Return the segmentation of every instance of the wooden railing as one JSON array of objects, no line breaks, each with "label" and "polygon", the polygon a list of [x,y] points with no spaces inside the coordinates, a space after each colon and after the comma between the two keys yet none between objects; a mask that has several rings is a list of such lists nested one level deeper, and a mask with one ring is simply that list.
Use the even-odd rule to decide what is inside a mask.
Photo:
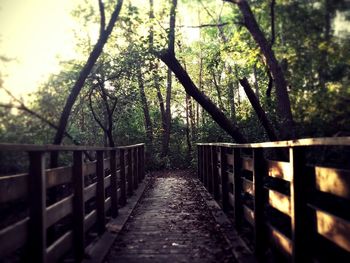
[{"label": "wooden railing", "polygon": [[[140,144],[123,147],[109,148],[101,147],[61,146],[45,145],[41,146],[5,144],[0,144],[0,152],[13,151],[28,152],[29,167],[27,173],[0,177],[0,207],[9,206],[15,211],[10,224],[0,229],[0,259],[8,257],[17,261],[44,262],[57,262],[67,253],[71,253],[77,263],[84,258],[84,250],[91,240],[88,234],[90,229],[94,228],[96,233],[100,235],[105,231],[107,219],[118,215],[118,205],[122,206],[126,203],[127,197],[132,194],[144,177],[144,145]],[[72,166],[46,169],[46,161],[48,153],[54,151],[72,153]],[[64,229],[60,234],[48,243],[48,236],[52,227],[61,220],[66,220],[62,225]],[[59,199],[48,204],[49,190],[58,186],[65,194]],[[84,162],[83,157],[85,151],[95,152],[96,160],[91,162]],[[16,215],[16,200],[26,204],[20,215]],[[21,256],[16,256],[19,251],[23,252]],[[12,217],[7,214],[5,218]],[[1,215],[2,219],[5,215]]]},{"label": "wooden railing", "polygon": [[[238,231],[253,248],[258,259],[276,258],[275,262],[350,262],[350,137],[336,138],[304,139],[295,141],[289,141],[247,144],[227,144],[223,143],[205,144],[198,144],[198,176],[208,190],[232,218]],[[309,164],[312,158],[327,150],[344,159],[343,166],[349,169],[335,168],[331,165]],[[271,160],[271,156],[276,156],[275,160]]]}]

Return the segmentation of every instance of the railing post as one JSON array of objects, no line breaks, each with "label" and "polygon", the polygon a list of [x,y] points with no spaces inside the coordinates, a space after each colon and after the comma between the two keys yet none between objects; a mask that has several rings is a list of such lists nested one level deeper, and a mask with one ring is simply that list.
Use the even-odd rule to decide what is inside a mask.
[{"label": "railing post", "polygon": [[126,176],[125,157],[125,151],[122,147],[121,149],[119,149],[120,167],[120,203],[122,206],[126,204]]},{"label": "railing post", "polygon": [[97,184],[96,197],[97,219],[97,223],[98,233],[101,234],[105,231],[105,186],[104,181],[105,177],[104,164],[104,152],[102,151],[97,151],[97,159],[96,168]]},{"label": "railing post", "polygon": [[201,146],[199,145],[197,145],[197,176],[200,181],[201,179]]},{"label": "railing post", "polygon": [[263,148],[254,148],[253,151],[253,189],[254,197],[253,195],[254,201],[254,248],[257,258],[262,260],[263,258],[267,241],[266,234],[264,212],[264,208],[266,201],[266,197],[264,189],[264,178],[266,174],[265,162],[263,152]]},{"label": "railing post", "polygon": [[81,151],[73,151],[73,176],[72,178],[74,194],[73,199],[73,233],[74,249],[74,253],[75,261],[79,262],[83,259],[84,253],[85,228],[84,219],[85,221],[84,183],[84,175],[83,152]]},{"label": "railing post", "polygon": [[29,229],[29,249],[28,247],[29,257],[30,261],[35,262],[42,263],[46,262],[46,188],[45,165],[45,159],[44,152],[29,152],[29,173],[28,177],[29,185],[29,209],[30,217],[28,231]]},{"label": "railing post", "polygon": [[307,199],[312,183],[312,179],[306,168],[305,157],[305,153],[306,147],[289,147],[289,153],[290,163],[292,171],[291,192],[291,219],[293,251],[292,252],[292,263],[303,262],[307,262],[311,261],[311,251],[310,244],[312,244],[312,216],[310,211],[307,206]]},{"label": "railing post", "polygon": [[132,150],[130,147],[127,151],[128,153],[127,157],[128,161],[128,171],[127,175],[128,187],[128,195],[131,196],[133,192],[133,167],[132,154]]},{"label": "railing post", "polygon": [[142,159],[142,170],[141,168],[142,173],[142,177],[144,180],[145,176],[145,145],[143,145],[142,148],[142,155],[141,153]]},{"label": "railing post", "polygon": [[213,193],[213,175],[214,177],[213,170],[213,164],[212,147],[214,147],[210,145],[209,147],[208,145],[208,160],[207,158],[208,164],[208,190],[212,195]]},{"label": "railing post", "polygon": [[139,182],[141,182],[143,178],[142,177],[142,146],[138,146],[138,150],[137,152],[138,158],[137,156],[138,161],[137,166],[138,164],[138,178]]},{"label": "railing post", "polygon": [[137,150],[138,150],[136,146],[134,149],[133,147],[133,159],[132,157],[133,161],[133,186],[135,190],[138,188],[138,180],[139,182],[138,173],[138,160],[137,156],[138,158]]},{"label": "railing post", "polygon": [[227,212],[229,209],[229,205],[228,200],[229,202],[228,191],[228,177],[227,170],[228,166],[227,165],[226,148],[224,147],[220,147],[220,155],[221,163],[220,170],[221,176],[222,196],[222,206],[224,211]]},{"label": "railing post", "polygon": [[117,185],[117,171],[116,154],[116,150],[112,150],[110,153],[110,160],[111,180],[111,209],[112,217],[114,217],[115,218],[118,214],[118,204]]},{"label": "railing post", "polygon": [[233,170],[234,178],[234,183],[233,187],[234,193],[234,217],[235,225],[237,229],[240,229],[242,225],[242,216],[243,212],[241,192],[242,192],[242,185],[241,172],[242,166],[241,149],[239,148],[234,148],[233,152],[234,160]]},{"label": "railing post", "polygon": [[213,195],[215,200],[219,200],[220,196],[219,191],[218,170],[218,164],[217,151],[217,147],[215,146],[211,146],[211,154],[212,172],[212,181]]}]

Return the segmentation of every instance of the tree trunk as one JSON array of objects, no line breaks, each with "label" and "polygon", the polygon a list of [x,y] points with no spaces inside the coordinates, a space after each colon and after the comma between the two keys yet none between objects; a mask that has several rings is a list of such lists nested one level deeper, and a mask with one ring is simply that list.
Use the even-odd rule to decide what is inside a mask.
[{"label": "tree trunk", "polygon": [[153,142],[153,129],[149,111],[148,103],[144,88],[144,82],[142,76],[141,68],[140,65],[137,65],[137,76],[139,89],[140,95],[140,99],[144,115],[145,126],[146,134],[149,144],[152,144]]},{"label": "tree trunk", "polygon": [[[172,73],[170,69],[168,69],[167,74],[167,84],[166,95],[165,118],[165,127],[163,136],[162,149],[162,155],[163,157],[168,155],[170,138],[171,122],[171,102],[172,80]],[[170,14],[169,32],[168,37],[168,52],[175,54],[175,30],[176,14],[177,0],[172,0]]]},{"label": "tree trunk", "polygon": [[287,90],[287,84],[282,70],[280,65],[277,60],[269,42],[268,42],[263,33],[259,27],[255,18],[247,1],[245,0],[225,0],[237,4],[244,18],[244,23],[246,27],[251,34],[255,41],[257,43],[266,59],[269,69],[274,80],[276,89],[277,107],[277,111],[279,116],[281,120],[282,135],[283,139],[288,139],[295,138],[295,128],[291,108],[289,97]]},{"label": "tree trunk", "polygon": [[239,80],[240,84],[242,85],[247,96],[256,113],[268,136],[271,141],[277,141],[278,139],[273,127],[267,117],[265,112],[262,108],[256,96],[247,79],[245,78],[244,78]]},{"label": "tree trunk", "polygon": [[238,129],[223,113],[210,99],[201,92],[197,88],[187,73],[180,64],[174,55],[167,52],[163,52],[158,54],[161,60],[170,68],[184,88],[187,94],[188,94],[196,100],[212,117],[215,122],[234,139],[237,143],[243,143],[248,142]]},{"label": "tree trunk", "polygon": [[186,139],[188,151],[188,157],[190,157],[192,152],[191,138],[190,131],[190,106],[191,100],[190,102],[190,97],[187,93],[185,98],[186,112]]},{"label": "tree trunk", "polygon": [[[118,1],[112,14],[110,20],[106,29],[101,30],[101,34],[91,53],[90,54],[88,59],[81,71],[78,78],[75,83],[68,97],[65,105],[62,112],[59,123],[57,132],[54,139],[53,144],[61,144],[63,137],[68,121],[72,108],[84,84],[86,79],[90,73],[95,63],[102,52],[103,48],[109,37],[117,20],[122,6],[123,0],[118,0]],[[58,164],[58,152],[52,152],[51,159],[51,167],[56,167]]]}]

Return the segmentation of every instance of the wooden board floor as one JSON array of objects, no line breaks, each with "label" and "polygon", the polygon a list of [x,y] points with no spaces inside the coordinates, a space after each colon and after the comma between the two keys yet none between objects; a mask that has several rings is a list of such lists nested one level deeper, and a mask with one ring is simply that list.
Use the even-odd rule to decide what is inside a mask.
[{"label": "wooden board floor", "polygon": [[226,242],[221,233],[205,202],[197,190],[189,172],[179,171],[173,171],[168,173],[164,172],[154,173],[149,185],[139,203],[123,229],[117,238],[109,253],[106,257],[104,262],[108,263],[117,262],[172,262],[236,262],[230,250],[230,246]]}]

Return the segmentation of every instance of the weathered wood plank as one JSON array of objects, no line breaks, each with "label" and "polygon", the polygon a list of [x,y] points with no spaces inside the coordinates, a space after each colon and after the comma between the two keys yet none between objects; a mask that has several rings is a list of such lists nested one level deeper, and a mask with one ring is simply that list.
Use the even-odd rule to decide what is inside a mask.
[{"label": "weathered wood plank", "polygon": [[245,205],[243,205],[243,215],[245,219],[250,225],[254,227],[255,225],[254,215],[254,211],[252,209]]},{"label": "weathered wood plank", "polygon": [[234,158],[233,154],[226,154],[226,162],[228,165],[232,165],[233,167],[234,163]]},{"label": "weathered wood plank", "polygon": [[235,205],[235,196],[230,192],[229,191],[228,196],[229,203],[233,208]]},{"label": "weathered wood plank", "polygon": [[339,169],[324,167],[316,166],[315,169],[316,189],[320,191],[330,193],[335,195],[346,199],[350,199],[350,171],[348,170]]},{"label": "weathered wood plank", "polygon": [[253,169],[253,159],[249,157],[242,157],[242,169],[244,170],[251,171],[252,173]]},{"label": "weathered wood plank", "polygon": [[277,191],[276,191],[269,189],[268,192],[268,201],[269,205],[283,213],[289,216],[291,216],[291,204],[290,197]]},{"label": "weathered wood plank", "polygon": [[29,256],[33,262],[37,262],[39,263],[46,262],[46,191],[45,161],[45,157],[44,152],[29,152],[29,159],[30,163],[29,168],[28,185],[29,193],[29,217],[30,219],[28,223],[28,234]]},{"label": "weathered wood plank", "polygon": [[88,231],[95,223],[97,219],[97,214],[96,210],[94,210],[92,211],[84,217],[85,231]]},{"label": "weathered wood plank", "polygon": [[64,234],[58,239],[48,248],[47,249],[47,262],[58,262],[65,253],[72,247],[73,243],[73,233],[74,232],[70,231]]},{"label": "weathered wood plank", "polygon": [[99,234],[102,234],[105,230],[106,219],[105,216],[105,188],[104,184],[105,180],[104,157],[104,152],[102,151],[97,151],[96,154],[97,158],[96,171],[97,180],[96,193],[96,199],[97,221],[97,226]]},{"label": "weathered wood plank", "polygon": [[29,217],[26,218],[11,225],[5,228],[0,230],[0,242],[1,246],[0,253],[0,258],[2,258],[11,253],[25,244],[27,240],[28,227]]},{"label": "weathered wood plank", "polygon": [[84,189],[84,202],[85,202],[96,196],[97,183],[95,183],[97,182],[93,183],[88,186]]},{"label": "weathered wood plank", "polygon": [[269,232],[272,242],[278,250],[279,249],[283,254],[291,256],[292,254],[292,252],[293,248],[291,239],[289,238],[276,228],[269,224],[267,224]]},{"label": "weathered wood plank", "polygon": [[71,195],[67,197],[54,204],[47,208],[46,209],[46,213],[47,227],[49,227],[54,224],[61,219],[71,213],[72,213],[73,209],[73,195]]},{"label": "weathered wood plank", "polygon": [[28,174],[19,174],[17,175],[0,177],[0,204],[15,200],[23,197],[27,196],[28,190]]},{"label": "weathered wood plank", "polygon": [[90,175],[91,174],[95,174],[96,172],[96,161],[91,161],[93,162],[88,162],[84,164],[84,176]]},{"label": "weathered wood plank", "polygon": [[73,238],[74,244],[73,248],[75,260],[79,262],[83,259],[84,253],[85,229],[85,206],[84,200],[85,196],[84,195],[85,191],[84,186],[84,181],[85,169],[89,169],[83,162],[83,151],[75,151],[73,154],[73,188],[74,192],[73,199]]},{"label": "weathered wood plank", "polygon": [[254,186],[252,181],[246,178],[242,178],[242,191],[251,195],[254,196]]},{"label": "weathered wood plank", "polygon": [[271,177],[282,179],[286,181],[291,182],[292,180],[292,176],[290,164],[289,162],[275,161],[267,160],[266,163],[267,163],[268,171],[268,175]]},{"label": "weathered wood plank", "polygon": [[314,207],[316,212],[317,224],[317,232],[340,247],[349,252],[350,252],[350,222],[345,220],[341,218],[326,212],[318,209]]}]

